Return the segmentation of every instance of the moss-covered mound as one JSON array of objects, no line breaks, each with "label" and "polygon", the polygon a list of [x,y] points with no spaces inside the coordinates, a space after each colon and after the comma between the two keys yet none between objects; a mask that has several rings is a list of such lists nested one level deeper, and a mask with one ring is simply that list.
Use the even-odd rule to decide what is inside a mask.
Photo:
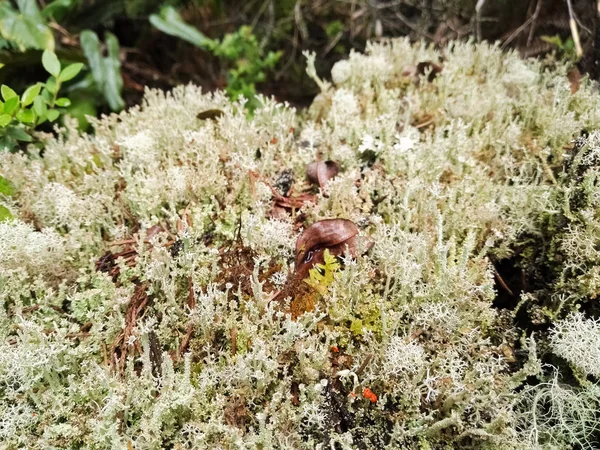
[{"label": "moss-covered mound", "polygon": [[[367,55],[355,54],[333,67],[333,85],[317,79],[309,56],[309,71],[323,91],[305,114],[269,100],[248,119],[242,104],[230,104],[222,94],[208,95],[191,86],[165,93],[149,90],[144,106],[95,122],[95,135],[80,135],[70,126],[48,141],[42,154],[0,154],[0,175],[11,182],[1,186],[0,202],[14,218],[0,224],[0,448],[184,449],[565,448],[598,446],[597,421],[600,411],[600,323],[596,304],[600,291],[600,127],[599,97],[591,83],[569,84],[566,67],[558,63],[526,61],[493,47],[458,44],[440,52],[400,40],[369,47]],[[348,219],[317,226],[329,232],[296,242],[303,230],[324,219]]]}]

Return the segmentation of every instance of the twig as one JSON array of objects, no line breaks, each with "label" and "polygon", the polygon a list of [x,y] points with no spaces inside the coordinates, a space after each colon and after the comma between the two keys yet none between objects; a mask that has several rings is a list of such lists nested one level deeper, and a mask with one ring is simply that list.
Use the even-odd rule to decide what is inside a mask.
[{"label": "twig", "polygon": [[374,356],[374,354],[370,353],[368,354],[367,354],[365,359],[361,365],[355,372],[356,375],[358,376],[362,373],[373,358]]},{"label": "twig", "polygon": [[579,34],[572,6],[572,0],[567,0],[567,2],[569,13],[569,24],[574,43],[577,56],[580,57],[584,54],[581,46]]},{"label": "twig", "polygon": [[401,12],[397,11],[395,11],[395,16],[401,21],[409,28],[413,30],[413,31],[429,40],[433,41],[434,37],[428,33],[424,31],[419,29],[406,18]]},{"label": "twig", "polygon": [[486,0],[478,0],[475,7],[476,15],[476,29],[477,43],[481,42],[482,38],[481,21],[481,11],[483,8],[486,2]]},{"label": "twig", "polygon": [[494,272],[495,276],[502,287],[512,296],[514,296],[514,294],[513,292],[508,286],[505,282],[504,280],[496,269],[494,269]]},{"label": "twig", "polygon": [[533,16],[532,16],[512,33],[503,43],[501,47],[503,49],[523,31],[533,20]]},{"label": "twig", "polygon": [[527,40],[527,44],[528,48],[531,44],[531,40],[532,41],[536,26],[536,22],[542,8],[543,0],[538,0],[536,4],[536,7],[534,12],[532,16],[532,21],[530,30],[529,35]]},{"label": "twig", "polygon": [[190,323],[187,328],[186,333],[183,338],[177,352],[175,359],[175,361],[179,361],[182,355],[184,354],[188,347],[192,336],[194,331],[194,325]]},{"label": "twig", "polygon": [[231,341],[231,356],[235,356],[237,351],[237,329],[234,327],[230,329]]}]

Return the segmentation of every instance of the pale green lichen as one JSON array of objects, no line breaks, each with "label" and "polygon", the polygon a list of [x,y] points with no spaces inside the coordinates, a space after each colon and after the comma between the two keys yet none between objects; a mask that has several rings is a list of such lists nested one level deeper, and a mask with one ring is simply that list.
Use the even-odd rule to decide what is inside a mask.
[{"label": "pale green lichen", "polygon": [[[333,68],[333,84],[321,82],[322,92],[305,114],[266,98],[249,119],[241,103],[230,103],[223,94],[204,94],[194,86],[175,88],[170,94],[149,90],[143,106],[94,121],[95,135],[79,135],[71,123],[47,143],[42,155],[0,154],[0,174],[12,182],[16,192],[0,201],[16,218],[0,226],[0,448],[256,448],[426,448],[566,448],[572,443],[593,448],[598,439],[592,419],[599,413],[596,381],[569,376],[572,369],[596,376],[577,332],[597,332],[597,318],[588,301],[598,293],[598,160],[600,113],[595,86],[584,80],[576,93],[571,93],[564,64],[548,61],[526,61],[488,45],[453,44],[443,52],[400,40],[370,45],[365,55],[354,53]],[[298,228],[326,218],[351,218],[374,244],[368,252],[344,261],[313,309],[294,319],[286,312],[290,299],[274,300],[291,266]],[[523,294],[519,311],[544,314],[551,333],[512,320],[511,313],[492,306],[502,288],[492,262],[505,258],[549,267],[553,276],[547,285]],[[339,161],[342,172],[299,210],[272,218],[273,187],[284,169],[303,179],[306,165],[319,157]],[[408,65],[443,58],[443,70],[432,82],[402,75]],[[197,114],[210,108],[224,111],[217,120],[197,120]],[[571,143],[584,132],[592,134],[577,151]],[[543,368],[539,358],[554,359],[557,370]],[[593,316],[569,315],[580,304]],[[579,207],[567,201],[577,195]]]}]

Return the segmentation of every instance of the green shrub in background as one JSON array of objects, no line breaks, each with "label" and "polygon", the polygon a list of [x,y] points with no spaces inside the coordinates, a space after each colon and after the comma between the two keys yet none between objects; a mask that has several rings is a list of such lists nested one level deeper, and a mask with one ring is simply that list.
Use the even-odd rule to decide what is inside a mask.
[{"label": "green shrub in background", "polygon": [[63,108],[69,107],[71,103],[68,98],[58,96],[62,84],[76,77],[84,65],[80,63],[71,64],[62,68],[57,56],[47,49],[42,56],[42,63],[46,71],[51,75],[45,83],[37,83],[27,88],[20,97],[13,89],[6,85],[1,86],[2,101],[0,101],[0,149],[15,150],[20,142],[31,142],[35,140],[33,133],[36,127],[46,122],[54,122],[67,111]]},{"label": "green shrub in background", "polygon": [[[69,59],[86,61],[90,71],[82,81],[70,87],[69,92],[75,101],[71,109],[84,129],[87,123],[81,112],[85,111],[93,115],[97,114],[95,108],[88,108],[89,102],[85,97],[100,97],[96,104],[102,104],[102,97],[112,111],[120,111],[125,105],[120,93],[124,84],[120,73],[119,46],[117,38],[110,32],[105,33],[105,44],[102,46],[95,32],[85,29],[81,33],[81,52],[65,52]],[[0,3],[0,47],[22,52],[29,50],[55,50],[56,44],[52,31],[49,25],[59,19],[64,18],[83,4],[79,0],[55,0],[46,4],[41,11],[35,0],[19,0],[15,9],[8,0]],[[8,67],[12,62],[9,54],[3,56]],[[94,25],[102,23],[99,17]],[[102,56],[105,47],[107,56]],[[32,64],[38,62],[33,59]]]},{"label": "green shrub in background", "polygon": [[151,24],[158,29],[168,34],[185,40],[200,48],[210,51],[221,60],[225,61],[230,68],[227,73],[227,84],[226,91],[233,100],[237,100],[241,95],[249,101],[248,106],[252,111],[258,104],[255,98],[256,94],[256,84],[265,81],[266,72],[273,69],[281,56],[282,52],[265,52],[259,43],[250,26],[242,26],[236,32],[225,35],[221,40],[209,39],[193,27],[185,23],[181,17],[172,6],[163,7],[160,14],[151,15],[149,19]]}]

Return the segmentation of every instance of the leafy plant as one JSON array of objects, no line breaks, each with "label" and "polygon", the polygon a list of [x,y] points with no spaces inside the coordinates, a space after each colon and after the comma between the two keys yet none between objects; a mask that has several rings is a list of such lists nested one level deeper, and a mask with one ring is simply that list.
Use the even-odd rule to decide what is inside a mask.
[{"label": "leafy plant", "polygon": [[105,32],[105,44],[107,52],[107,57],[102,56],[99,39],[96,33],[90,30],[86,30],[81,33],[80,39],[82,48],[89,64],[92,75],[97,87],[104,95],[110,107],[114,111],[120,110],[126,105],[121,95],[123,84],[123,80],[120,72],[119,49],[119,43],[117,38],[110,32]]},{"label": "leafy plant", "polygon": [[42,56],[42,63],[45,69],[51,76],[43,83],[37,83],[28,87],[20,97],[13,89],[6,85],[1,85],[0,92],[4,101],[0,101],[0,147],[11,151],[17,148],[19,142],[30,142],[34,140],[32,133],[36,127],[48,121],[55,122],[61,114],[66,112],[65,108],[72,104],[67,97],[57,97],[62,84],[72,79],[81,71],[83,64],[75,63],[62,68],[59,60],[53,52],[46,50]]},{"label": "leafy plant", "polygon": [[281,56],[282,52],[270,52],[266,53],[259,43],[250,26],[242,26],[236,32],[228,34],[220,41],[210,39],[191,26],[185,23],[181,17],[173,7],[167,6],[162,9],[159,15],[155,14],[150,16],[150,23],[156,28],[165,33],[185,40],[200,48],[210,51],[216,56],[232,65],[227,74],[227,85],[226,90],[230,97],[234,100],[242,96],[249,100],[248,106],[251,111],[257,106],[255,98],[256,92],[256,84],[264,81],[268,70],[273,69]]},{"label": "leafy plant", "polygon": [[159,30],[165,33],[182,39],[200,48],[207,49],[210,47],[213,41],[197,30],[196,28],[185,23],[177,11],[171,6],[166,6],[161,9],[160,14],[153,14],[149,16],[149,20],[152,25]]},{"label": "leafy plant", "polygon": [[[1,176],[0,177],[0,196],[12,196],[15,192],[14,187],[10,181]],[[4,206],[0,204],[0,222],[13,218],[13,217],[9,210]]]},{"label": "leafy plant", "polygon": [[552,36],[541,36],[542,40],[554,46],[562,57],[568,60],[572,60],[574,61],[578,59],[576,51],[574,42],[572,36],[563,41],[559,34]]},{"label": "leafy plant", "polygon": [[237,32],[226,35],[221,42],[215,42],[211,49],[216,56],[236,64],[228,72],[226,90],[232,99],[237,99],[240,95],[250,100],[249,106],[251,110],[255,107],[256,84],[265,80],[267,71],[274,68],[281,56],[282,52],[269,52],[265,55],[264,51],[259,44],[257,38],[252,32],[252,28],[248,26],[242,26]]},{"label": "leafy plant", "polygon": [[18,10],[13,7],[10,2],[6,1],[0,2],[0,34],[5,41],[5,45],[9,42],[17,46],[20,50],[24,50],[28,48],[54,50],[54,39],[52,31],[47,25],[46,21],[39,9],[35,0],[18,0]]},{"label": "leafy plant", "polygon": [[316,264],[314,268],[310,269],[309,274],[309,278],[305,279],[304,281],[322,295],[326,293],[328,286],[332,284],[334,280],[335,273],[341,269],[341,266],[336,257],[331,254],[327,248],[324,252],[324,264]]}]

